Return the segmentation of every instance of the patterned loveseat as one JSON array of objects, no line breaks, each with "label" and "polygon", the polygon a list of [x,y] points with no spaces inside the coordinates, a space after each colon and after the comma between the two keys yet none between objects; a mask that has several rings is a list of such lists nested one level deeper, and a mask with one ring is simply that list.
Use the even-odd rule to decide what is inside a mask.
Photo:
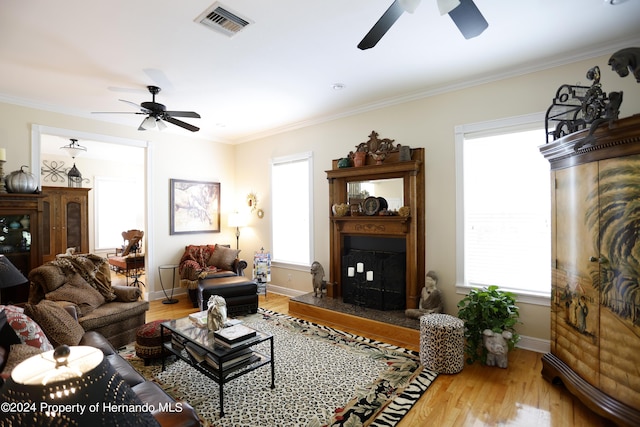
[{"label": "patterned loveseat", "polygon": [[137,329],[145,323],[145,315],[149,307],[149,302],[140,300],[141,292],[137,287],[112,286],[109,265],[106,259],[92,254],[60,257],[32,270],[29,274],[30,285],[29,304],[37,304],[44,299],[53,301],[69,310],[74,311],[79,323],[85,331],[95,331],[101,333],[116,349],[135,341]]}]

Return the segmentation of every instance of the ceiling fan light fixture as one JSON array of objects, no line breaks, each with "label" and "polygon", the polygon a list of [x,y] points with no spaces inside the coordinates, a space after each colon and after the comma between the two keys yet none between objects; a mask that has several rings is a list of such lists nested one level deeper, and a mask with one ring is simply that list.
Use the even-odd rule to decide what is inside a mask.
[{"label": "ceiling fan light fixture", "polygon": [[156,120],[153,116],[148,116],[148,117],[144,119],[140,127],[145,130],[150,130],[155,128],[156,126]]},{"label": "ceiling fan light fixture", "polygon": [[447,14],[460,5],[460,0],[437,0],[437,2],[440,14],[443,15]]},{"label": "ceiling fan light fixture", "polygon": [[167,128],[167,125],[161,119],[157,119],[156,122],[157,126],[159,131],[162,131]]},{"label": "ceiling fan light fixture", "polygon": [[397,0],[402,9],[406,12],[413,14],[421,2],[421,0]]},{"label": "ceiling fan light fixture", "polygon": [[474,0],[460,0],[460,5],[449,12],[449,15],[455,24],[463,35],[465,39],[470,39],[478,36],[488,27],[488,23],[473,1]]}]

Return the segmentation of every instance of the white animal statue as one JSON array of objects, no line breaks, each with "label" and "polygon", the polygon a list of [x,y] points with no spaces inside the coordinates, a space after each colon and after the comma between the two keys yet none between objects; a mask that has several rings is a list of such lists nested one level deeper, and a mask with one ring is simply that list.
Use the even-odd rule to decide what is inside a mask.
[{"label": "white animal statue", "polygon": [[311,264],[310,272],[312,276],[312,281],[314,292],[315,297],[323,297],[323,292],[326,288],[326,283],[323,279],[324,275],[325,275],[324,270],[322,266],[319,262],[315,261]]},{"label": "white animal statue", "polygon": [[210,331],[216,331],[222,329],[227,320],[227,313],[226,300],[222,296],[216,295],[212,295],[209,299],[207,309],[207,326]]},{"label": "white animal statue", "polygon": [[509,351],[507,340],[512,339],[512,333],[508,331],[504,331],[501,333],[496,333],[489,329],[485,329],[483,332],[483,343],[488,352],[486,362],[486,366],[497,366],[501,368],[507,368],[508,364],[508,349]]},{"label": "white animal statue", "polygon": [[417,319],[426,314],[443,313],[443,303],[441,293],[436,287],[437,281],[437,274],[433,271],[429,271],[426,276],[425,281],[425,285],[422,290],[418,309],[406,309],[404,314],[408,317]]}]

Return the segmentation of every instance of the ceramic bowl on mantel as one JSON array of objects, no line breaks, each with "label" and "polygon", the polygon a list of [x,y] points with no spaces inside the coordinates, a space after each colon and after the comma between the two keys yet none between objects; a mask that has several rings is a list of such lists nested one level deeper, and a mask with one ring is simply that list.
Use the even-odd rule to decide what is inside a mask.
[{"label": "ceramic bowl on mantel", "polygon": [[335,204],[332,206],[332,210],[335,216],[341,217],[345,216],[349,213],[350,209],[349,205],[344,203],[342,204]]}]

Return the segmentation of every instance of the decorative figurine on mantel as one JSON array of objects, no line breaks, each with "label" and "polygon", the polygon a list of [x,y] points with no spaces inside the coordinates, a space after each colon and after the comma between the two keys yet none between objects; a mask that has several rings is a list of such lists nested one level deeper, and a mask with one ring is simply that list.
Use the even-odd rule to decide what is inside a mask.
[{"label": "decorative figurine on mantel", "polygon": [[418,319],[424,315],[438,313],[443,313],[443,303],[440,290],[436,286],[438,280],[435,271],[429,271],[426,276],[425,285],[422,290],[418,309],[406,309],[405,312],[406,317]]},{"label": "decorative figurine on mantel", "polygon": [[314,296],[322,298],[323,295],[326,291],[326,282],[327,281],[323,280],[325,274],[322,266],[319,262],[315,261],[311,264],[310,272],[312,276],[312,281],[314,292]]},{"label": "decorative figurine on mantel", "polygon": [[356,146],[356,151],[349,152],[349,157],[352,158],[356,167],[363,166],[366,164],[366,157],[371,156],[376,162],[376,164],[382,164],[382,163],[389,153],[399,151],[400,145],[394,145],[394,140],[388,138],[378,139],[379,134],[373,130],[369,136],[369,141],[363,142]]}]

